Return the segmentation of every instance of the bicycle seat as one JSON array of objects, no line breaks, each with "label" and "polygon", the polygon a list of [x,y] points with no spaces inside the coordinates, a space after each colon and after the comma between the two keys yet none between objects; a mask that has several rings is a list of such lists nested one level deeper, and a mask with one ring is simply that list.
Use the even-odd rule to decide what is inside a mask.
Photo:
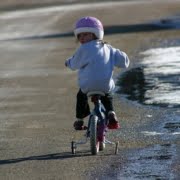
[{"label": "bicycle seat", "polygon": [[105,93],[101,91],[90,91],[92,92],[88,92],[87,95],[89,97],[94,95],[98,95],[105,96]]}]

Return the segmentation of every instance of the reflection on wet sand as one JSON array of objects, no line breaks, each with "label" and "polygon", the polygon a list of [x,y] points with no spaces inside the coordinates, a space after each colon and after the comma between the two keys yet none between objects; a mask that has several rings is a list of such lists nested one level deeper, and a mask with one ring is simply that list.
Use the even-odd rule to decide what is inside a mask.
[{"label": "reflection on wet sand", "polygon": [[179,77],[180,69],[180,62],[179,60],[180,48],[175,46],[176,47],[161,48],[151,49],[146,51],[140,54],[145,56],[141,62],[139,63],[139,67],[134,68],[127,72],[122,75],[117,83],[120,85],[118,92],[126,95],[128,99],[147,105],[153,105],[165,107],[180,107],[180,89],[179,91],[180,81]]}]

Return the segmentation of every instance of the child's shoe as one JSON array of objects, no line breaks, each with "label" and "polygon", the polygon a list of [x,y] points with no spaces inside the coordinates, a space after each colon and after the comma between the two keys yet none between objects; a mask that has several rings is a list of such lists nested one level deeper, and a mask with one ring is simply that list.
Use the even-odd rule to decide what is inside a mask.
[{"label": "child's shoe", "polygon": [[108,129],[116,129],[120,128],[119,121],[118,123],[117,117],[114,111],[110,111],[108,114],[108,122],[109,120],[108,126],[107,124]]},{"label": "child's shoe", "polygon": [[84,126],[84,122],[83,119],[79,119],[75,121],[73,125],[76,131],[77,130],[86,130],[87,128],[88,127]]}]

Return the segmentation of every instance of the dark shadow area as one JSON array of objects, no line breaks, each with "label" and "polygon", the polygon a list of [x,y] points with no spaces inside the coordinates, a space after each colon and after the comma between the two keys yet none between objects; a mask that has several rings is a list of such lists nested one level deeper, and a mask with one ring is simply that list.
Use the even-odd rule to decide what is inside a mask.
[{"label": "dark shadow area", "polygon": [[175,132],[180,129],[180,122],[169,122],[165,124],[164,127],[165,128],[171,132],[171,133]]},{"label": "dark shadow area", "polygon": [[124,25],[117,25],[104,27],[106,28],[104,30],[106,35],[110,34],[125,33],[131,33],[146,32],[157,31],[161,30],[174,29],[171,27],[165,26],[161,26],[157,24],[149,23],[149,24],[147,23],[143,23],[145,24],[140,24]]},{"label": "dark shadow area", "polygon": [[[162,26],[155,24],[134,24],[132,25],[121,25],[105,26],[104,29],[105,35],[117,34],[128,33],[148,32],[155,31],[166,30],[170,30],[174,29],[173,27],[163,26]],[[20,40],[26,40],[43,39],[60,38],[70,37],[74,36],[74,33],[72,32],[68,32],[64,33],[58,33],[52,34],[38,35],[22,37],[12,38],[6,39],[3,41]]]},{"label": "dark shadow area", "polygon": [[[151,96],[147,97],[146,94],[147,91],[149,91],[160,88],[159,87],[158,84],[157,84],[153,81],[153,77],[154,79],[158,78],[159,79],[161,83],[166,84],[166,82],[168,86],[169,82],[174,88],[175,90],[180,85],[178,80],[177,80],[179,76],[178,74],[168,75],[170,74],[165,75],[164,73],[163,75],[155,74],[154,72],[153,76],[147,77],[145,77],[144,69],[147,68],[142,66],[140,67],[134,68],[129,70],[122,74],[119,78],[117,82],[117,85],[119,86],[119,90],[118,88],[117,93],[122,94],[124,94],[126,98],[132,101],[135,101],[144,105],[150,105],[164,107],[169,107],[169,103],[163,102],[162,101],[151,103],[153,104],[146,104],[146,101],[151,99]],[[172,107],[177,108],[179,108],[180,106],[179,104],[175,104],[171,103]]]},{"label": "dark shadow area", "polygon": [[132,69],[126,72],[118,79],[117,84],[119,86],[120,86],[119,90],[116,92],[120,94],[125,94],[129,100],[136,101],[143,103],[145,99],[145,94],[146,90],[145,88],[147,85],[146,80],[145,82],[144,72],[142,67],[139,67]]},{"label": "dark shadow area", "polygon": [[141,160],[167,160],[172,159],[172,155],[157,155],[159,156],[156,155],[154,156],[149,156],[141,158],[138,159]]},{"label": "dark shadow area", "polygon": [[24,157],[20,158],[10,159],[0,160],[0,166],[3,165],[12,164],[26,161],[39,160],[39,161],[44,160],[61,160],[71,158],[83,157],[88,156],[92,156],[89,151],[82,151],[84,152],[79,152],[75,154],[73,154],[69,152],[58,153],[50,154],[35,156]]}]

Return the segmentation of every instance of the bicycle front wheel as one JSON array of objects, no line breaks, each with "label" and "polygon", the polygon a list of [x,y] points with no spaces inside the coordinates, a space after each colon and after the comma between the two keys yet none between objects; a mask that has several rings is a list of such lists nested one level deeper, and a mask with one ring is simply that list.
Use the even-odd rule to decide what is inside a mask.
[{"label": "bicycle front wheel", "polygon": [[98,117],[94,115],[92,117],[91,115],[90,122],[90,146],[92,155],[96,155],[99,151],[99,142],[97,138],[97,127]]}]

